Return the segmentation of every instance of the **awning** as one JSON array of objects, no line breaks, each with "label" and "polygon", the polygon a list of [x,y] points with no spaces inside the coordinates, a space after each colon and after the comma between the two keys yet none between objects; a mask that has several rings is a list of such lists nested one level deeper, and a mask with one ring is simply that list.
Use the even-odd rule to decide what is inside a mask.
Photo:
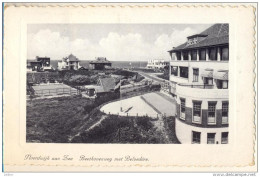
[{"label": "awning", "polygon": [[214,79],[223,80],[228,80],[228,71],[218,71],[220,72],[215,72],[213,76]]},{"label": "awning", "polygon": [[213,76],[213,70],[206,70],[202,71],[201,77],[202,76],[203,77],[212,78]]}]

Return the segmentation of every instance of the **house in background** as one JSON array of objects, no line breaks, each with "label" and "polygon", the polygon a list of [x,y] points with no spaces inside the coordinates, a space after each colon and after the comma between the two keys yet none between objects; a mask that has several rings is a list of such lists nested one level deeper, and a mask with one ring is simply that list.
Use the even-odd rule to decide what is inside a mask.
[{"label": "house in background", "polygon": [[90,61],[89,66],[90,69],[98,70],[102,70],[106,69],[111,68],[112,64],[110,61],[109,61],[104,57],[97,57],[96,60],[94,60]]},{"label": "house in background", "polygon": [[229,24],[215,24],[199,34],[197,34],[187,37],[187,42],[169,51],[171,57],[170,66],[170,74],[171,92],[176,95],[176,108],[177,112],[176,121],[176,135],[181,143],[212,144],[224,144],[228,143],[229,93],[229,79],[228,75],[229,67]]},{"label": "house in background", "polygon": [[58,70],[78,70],[80,67],[80,61],[77,57],[72,54],[71,53],[68,57],[64,57],[61,61],[58,61]]},{"label": "house in background", "polygon": [[48,57],[42,57],[36,56],[36,59],[32,60],[28,60],[27,63],[27,71],[33,71],[37,72],[44,71],[52,70],[52,68],[50,64],[50,58]]},{"label": "house in background", "polygon": [[148,60],[148,63],[146,67],[150,69],[163,69],[167,66],[169,66],[169,61],[167,61],[160,59],[162,60],[156,59],[152,60]]}]

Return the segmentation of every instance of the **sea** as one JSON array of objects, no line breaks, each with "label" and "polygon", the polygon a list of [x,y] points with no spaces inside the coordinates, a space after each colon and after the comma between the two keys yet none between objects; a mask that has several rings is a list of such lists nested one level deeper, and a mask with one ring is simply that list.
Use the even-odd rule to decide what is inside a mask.
[{"label": "sea", "polygon": [[[113,69],[114,68],[133,68],[131,67],[138,68],[142,68],[147,66],[147,61],[111,61]],[[90,61],[85,60],[81,60],[80,62],[80,66],[82,66],[86,68],[89,68],[89,63]],[[51,60],[51,62],[50,62],[53,68],[57,68],[58,62],[58,60]]]}]

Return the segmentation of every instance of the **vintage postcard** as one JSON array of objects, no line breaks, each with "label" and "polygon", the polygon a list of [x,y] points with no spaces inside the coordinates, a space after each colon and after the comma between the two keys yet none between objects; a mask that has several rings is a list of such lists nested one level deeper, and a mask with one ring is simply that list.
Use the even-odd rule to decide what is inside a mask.
[{"label": "vintage postcard", "polygon": [[229,4],[188,4],[124,3],[104,4],[85,3],[79,4],[16,4],[6,3],[4,6],[3,45],[4,80],[3,103],[3,167],[5,172],[62,171],[70,172],[111,171],[191,171],[218,172],[240,171],[256,172],[257,162],[255,95],[256,37],[257,22],[256,21],[257,5],[253,3]]}]

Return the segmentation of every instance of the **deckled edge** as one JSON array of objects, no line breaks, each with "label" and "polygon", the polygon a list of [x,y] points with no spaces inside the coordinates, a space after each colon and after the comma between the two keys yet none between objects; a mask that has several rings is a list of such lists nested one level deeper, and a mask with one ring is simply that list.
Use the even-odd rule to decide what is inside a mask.
[{"label": "deckled edge", "polygon": [[[252,162],[247,165],[227,165],[229,166],[223,165],[166,165],[143,165],[139,164],[127,165],[70,165],[66,165],[34,164],[2,164],[9,166],[63,166],[86,167],[142,167],[247,167],[255,165],[256,145],[256,116],[257,118],[256,111],[257,107],[256,106],[256,92],[255,88],[256,80],[256,50],[256,27],[257,29],[256,20],[256,7],[252,5],[241,4],[237,5],[232,5],[229,3],[223,3],[221,4],[217,3],[209,3],[212,5],[208,5],[204,3],[192,4],[187,5],[186,3],[173,3],[169,4],[155,3],[144,3],[139,4],[135,3],[110,3],[112,4],[104,3],[92,3],[94,4],[88,3],[67,3],[63,4],[59,3],[32,3],[34,4],[28,3],[4,3],[4,13],[8,7],[24,7],[28,8],[33,7],[43,8],[50,7],[72,7],[87,8],[106,7],[119,8],[117,7],[123,8],[127,7],[134,8],[156,8],[171,7],[184,8],[182,7],[191,8],[201,8],[199,7],[215,8],[219,7],[224,8],[237,8],[241,7],[246,8],[252,8],[253,12],[253,18],[254,22],[253,29],[253,37],[254,65],[253,63],[254,77],[253,90],[254,108],[253,131],[254,131],[253,136],[253,151]],[[227,5],[221,5],[223,4]],[[5,49],[5,47],[2,48]]]}]

